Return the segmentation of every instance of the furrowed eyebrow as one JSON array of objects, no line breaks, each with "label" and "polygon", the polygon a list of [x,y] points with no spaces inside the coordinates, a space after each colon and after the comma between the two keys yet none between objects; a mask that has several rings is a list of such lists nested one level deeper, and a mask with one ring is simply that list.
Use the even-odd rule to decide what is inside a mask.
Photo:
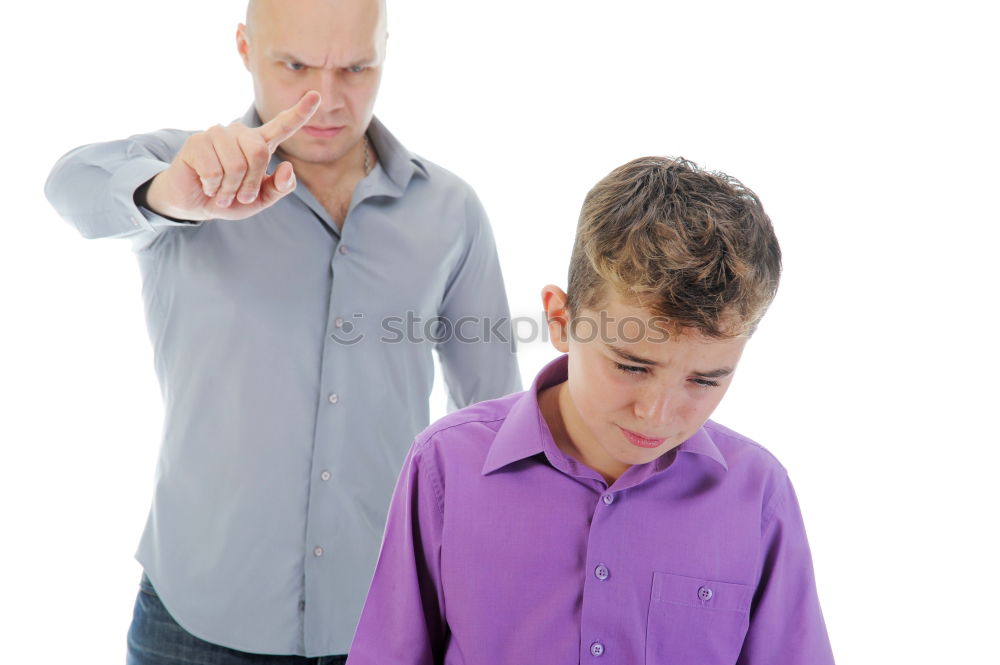
[{"label": "furrowed eyebrow", "polygon": [[639,357],[629,353],[618,347],[611,344],[607,344],[607,347],[613,352],[621,358],[632,363],[656,367],[660,366],[659,362]]},{"label": "furrowed eyebrow", "polygon": [[693,375],[702,378],[719,378],[727,376],[733,372],[733,368],[726,367],[706,372],[693,372]]},{"label": "furrowed eyebrow", "polygon": [[[276,51],[272,53],[272,58],[282,61],[288,61],[311,66],[301,58],[293,54],[282,51]],[[364,57],[345,65],[345,68],[362,67],[368,67],[374,65],[375,57]]]},{"label": "furrowed eyebrow", "polygon": [[275,59],[285,61],[291,61],[299,63],[303,62],[301,58],[292,54],[285,52],[274,52],[271,56]]},{"label": "furrowed eyebrow", "polygon": [[[660,366],[659,362],[636,356],[614,345],[608,344],[607,347],[622,359],[635,364],[656,367]],[[692,372],[692,376],[711,379],[725,377],[733,373],[733,368],[729,367],[725,367],[703,372],[699,371]]]}]

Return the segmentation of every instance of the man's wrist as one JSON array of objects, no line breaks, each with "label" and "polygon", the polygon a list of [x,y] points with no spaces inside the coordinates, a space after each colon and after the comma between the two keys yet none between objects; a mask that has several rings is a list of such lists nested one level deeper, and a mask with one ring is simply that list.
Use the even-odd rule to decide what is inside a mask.
[{"label": "man's wrist", "polygon": [[136,189],[133,195],[133,200],[136,206],[147,209],[155,214],[175,222],[184,223],[197,223],[202,220],[185,219],[172,215],[161,206],[157,206],[150,202],[149,196],[150,190],[159,174],[145,182]]}]

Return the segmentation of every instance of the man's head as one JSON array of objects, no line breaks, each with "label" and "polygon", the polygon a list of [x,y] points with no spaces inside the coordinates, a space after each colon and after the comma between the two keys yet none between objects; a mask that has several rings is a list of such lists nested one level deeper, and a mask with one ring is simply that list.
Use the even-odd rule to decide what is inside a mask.
[{"label": "man's head", "polygon": [[370,122],[380,82],[387,40],[385,0],[251,0],[248,5],[246,23],[239,26],[237,33],[238,50],[253,79],[256,108],[262,122],[267,122],[284,109],[291,107],[309,90],[317,90],[322,98],[320,107],[305,127],[280,146],[286,156],[300,161],[319,164],[335,162],[357,146]]},{"label": "man's head", "polygon": [[569,436],[587,463],[607,470],[612,477],[633,464],[649,462],[687,439],[705,422],[726,392],[745,344],[774,297],[781,269],[780,250],[769,220],[755,194],[738,181],[722,174],[705,172],[685,160],[647,157],[622,165],[598,183],[585,198],[570,265],[568,294],[552,285],[542,291],[555,348],[569,353],[569,378],[559,399]]}]

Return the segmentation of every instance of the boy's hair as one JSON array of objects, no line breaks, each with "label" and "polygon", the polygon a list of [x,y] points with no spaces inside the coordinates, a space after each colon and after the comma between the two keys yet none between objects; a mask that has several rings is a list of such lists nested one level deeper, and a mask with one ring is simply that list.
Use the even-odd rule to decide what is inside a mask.
[{"label": "boy's hair", "polygon": [[781,270],[780,249],[770,221],[756,195],[737,180],[722,173],[705,171],[683,158],[642,157],[617,168],[593,187],[583,203],[569,269],[568,304],[571,316],[585,309],[600,309],[612,287],[621,297],[667,319],[667,324],[672,330],[694,329],[719,340],[752,333],[775,295]]}]

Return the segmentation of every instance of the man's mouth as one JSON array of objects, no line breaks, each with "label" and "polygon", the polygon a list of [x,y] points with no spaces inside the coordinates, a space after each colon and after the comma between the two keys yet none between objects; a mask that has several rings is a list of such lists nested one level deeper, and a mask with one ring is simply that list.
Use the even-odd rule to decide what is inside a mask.
[{"label": "man's mouth", "polygon": [[336,136],[345,129],[343,126],[325,127],[307,125],[302,128],[302,131],[308,135],[318,138],[332,138]]}]

